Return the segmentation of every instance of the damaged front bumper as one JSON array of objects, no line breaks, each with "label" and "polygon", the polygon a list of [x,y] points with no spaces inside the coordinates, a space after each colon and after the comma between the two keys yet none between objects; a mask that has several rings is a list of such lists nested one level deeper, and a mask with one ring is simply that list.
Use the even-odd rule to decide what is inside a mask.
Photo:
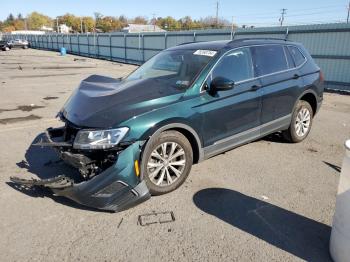
[{"label": "damaged front bumper", "polygon": [[[105,169],[99,171],[90,178],[84,180],[76,183],[72,178],[62,175],[56,177],[40,180],[32,179],[31,180],[14,177],[9,178],[12,182],[26,187],[39,186],[50,188],[55,195],[67,197],[83,205],[104,210],[114,211],[116,212],[124,210],[136,205],[150,198],[150,194],[145,182],[141,180],[137,164],[140,158],[140,152],[143,142],[137,141],[127,145],[125,149],[116,152],[116,161]],[[50,139],[54,137],[58,138],[63,134],[64,128],[48,129],[45,139],[37,144],[39,146],[47,146],[55,148],[63,160],[73,166],[79,169],[82,174],[91,169],[98,168],[94,165],[93,160],[83,154],[69,151],[72,145],[71,143],[67,142],[63,139],[60,141]]]}]

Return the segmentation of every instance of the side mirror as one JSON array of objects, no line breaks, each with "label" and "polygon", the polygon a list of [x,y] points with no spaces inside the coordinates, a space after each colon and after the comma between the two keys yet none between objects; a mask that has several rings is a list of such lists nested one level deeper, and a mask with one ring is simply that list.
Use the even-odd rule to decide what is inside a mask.
[{"label": "side mirror", "polygon": [[213,91],[223,91],[232,89],[234,86],[234,81],[228,79],[223,77],[216,77],[211,81],[210,86],[210,90]]}]

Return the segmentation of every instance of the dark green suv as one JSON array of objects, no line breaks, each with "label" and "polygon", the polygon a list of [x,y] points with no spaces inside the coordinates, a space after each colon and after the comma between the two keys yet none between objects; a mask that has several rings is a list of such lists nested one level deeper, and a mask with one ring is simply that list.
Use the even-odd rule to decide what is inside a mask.
[{"label": "dark green suv", "polygon": [[156,55],[128,76],[122,79],[93,75],[83,81],[60,111],[59,116],[66,125],[61,128],[49,129],[46,138],[37,145],[55,147],[61,158],[68,163],[79,169],[82,178],[80,182],[64,175],[44,180],[27,180],[12,178],[12,181],[23,184],[46,186],[52,189],[55,194],[65,196],[85,205],[108,210],[120,211],[143,201],[153,195],[167,193],[179,187],[189,175],[192,165],[213,156],[280,130],[289,142],[299,142],[305,139],[310,131],[313,118],[320,107],[323,95],[323,78],[322,73],[309,54],[301,44],[277,39],[239,39],[241,40],[190,43],[170,48]]}]

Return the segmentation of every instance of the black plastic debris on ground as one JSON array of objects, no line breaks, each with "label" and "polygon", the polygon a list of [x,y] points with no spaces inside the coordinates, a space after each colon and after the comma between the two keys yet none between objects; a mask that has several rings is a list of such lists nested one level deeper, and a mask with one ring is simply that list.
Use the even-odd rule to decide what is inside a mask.
[{"label": "black plastic debris on ground", "polygon": [[47,96],[43,98],[45,100],[49,100],[58,99],[58,97],[54,96]]},{"label": "black plastic debris on ground", "polygon": [[173,211],[167,211],[163,212],[154,212],[146,214],[140,215],[138,217],[138,224],[142,226],[146,226],[159,223],[160,224],[173,222],[175,221],[175,217]]}]

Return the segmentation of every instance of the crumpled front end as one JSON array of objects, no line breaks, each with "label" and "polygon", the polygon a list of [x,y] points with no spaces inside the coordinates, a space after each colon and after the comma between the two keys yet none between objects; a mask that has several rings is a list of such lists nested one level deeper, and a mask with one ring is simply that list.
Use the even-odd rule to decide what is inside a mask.
[{"label": "crumpled front end", "polygon": [[145,182],[141,180],[139,166],[140,154],[144,141],[138,141],[127,143],[122,143],[110,149],[102,150],[78,150],[73,148],[73,140],[79,129],[66,122],[66,126],[61,128],[51,128],[47,130],[45,139],[38,143],[37,146],[47,146],[56,149],[61,159],[70,165],[78,169],[81,175],[80,179],[74,179],[60,174],[56,177],[41,180],[31,179],[23,179],[15,177],[10,178],[12,182],[28,187],[39,186],[50,188],[55,195],[67,197],[83,205],[95,208],[117,212],[134,206],[150,198],[150,194]]}]

